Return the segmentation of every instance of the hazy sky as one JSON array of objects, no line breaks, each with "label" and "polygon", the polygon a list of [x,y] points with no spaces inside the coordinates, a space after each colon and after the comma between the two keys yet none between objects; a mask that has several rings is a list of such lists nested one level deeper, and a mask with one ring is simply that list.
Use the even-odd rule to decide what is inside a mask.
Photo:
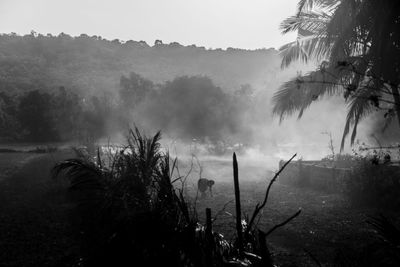
[{"label": "hazy sky", "polygon": [[15,32],[19,34],[27,34],[32,30],[44,34],[57,34],[64,32],[74,36],[84,33],[91,35],[99,35],[106,39],[135,40],[144,40],[152,45],[155,39],[160,39],[165,43],[176,41],[184,45],[194,44],[208,48],[222,48],[233,47],[250,49],[259,48],[279,47],[295,38],[294,34],[282,36],[279,30],[279,24],[285,18],[294,14],[298,0],[116,0],[110,1],[94,0],[0,0],[0,33],[6,33]]}]

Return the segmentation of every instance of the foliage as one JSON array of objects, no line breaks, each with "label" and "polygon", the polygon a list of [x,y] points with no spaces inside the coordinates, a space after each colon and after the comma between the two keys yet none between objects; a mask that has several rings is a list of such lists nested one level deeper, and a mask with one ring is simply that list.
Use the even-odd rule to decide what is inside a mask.
[{"label": "foliage", "polygon": [[345,140],[352,127],[351,140],[352,145],[357,133],[357,126],[361,119],[377,109],[385,112],[385,119],[397,116],[400,124],[400,119],[399,74],[400,54],[398,13],[400,9],[399,1],[381,1],[365,0],[361,1],[345,0],[303,0],[299,2],[297,14],[282,22],[281,27],[283,33],[294,31],[299,32],[297,40],[281,48],[282,60],[282,66],[286,67],[295,60],[306,62],[313,60],[319,61],[320,65],[316,70],[286,82],[274,96],[274,113],[280,116],[281,120],[297,111],[300,119],[304,111],[315,101],[320,99],[325,95],[329,96],[342,94],[349,107],[341,145],[343,150]]},{"label": "foliage", "polygon": [[132,108],[144,100],[147,95],[151,93],[152,90],[154,90],[154,86],[153,82],[144,78],[140,75],[132,71],[129,76],[130,77],[121,76],[120,82],[120,86],[119,95],[122,102],[125,108]]},{"label": "foliage", "polygon": [[[143,102],[139,108],[137,118],[142,124],[146,124],[153,128],[159,127],[168,133],[183,140],[190,141],[194,139],[198,140],[202,143],[207,143],[216,144],[224,141],[224,135],[237,136],[245,138],[249,138],[246,128],[242,124],[242,116],[249,111],[250,105],[246,106],[243,104],[249,101],[250,96],[246,95],[237,95],[233,96],[224,92],[220,87],[216,86],[210,78],[203,76],[181,76],[165,83],[160,89],[153,93],[148,101]],[[243,105],[238,105],[241,100]]]},{"label": "foliage", "polygon": [[117,91],[120,74],[128,74],[133,71],[156,83],[163,83],[180,75],[207,75],[228,90],[236,88],[240,85],[253,80],[255,85],[262,86],[264,82],[275,78],[265,70],[279,68],[279,55],[275,49],[243,50],[245,49],[227,50],[207,49],[193,45],[185,46],[176,43],[157,45],[152,46],[143,41],[129,40],[125,42],[117,40],[108,40],[100,36],[89,36],[85,34],[76,37],[62,33],[58,35],[29,34],[22,36],[12,33],[8,34],[0,34],[0,47],[2,48],[0,60],[0,91],[11,93],[19,93],[31,90],[53,90],[61,85],[85,96]]},{"label": "foliage", "polygon": [[18,107],[17,117],[19,121],[26,133],[28,140],[33,141],[43,141],[47,140],[54,141],[57,137],[57,133],[54,127],[54,119],[52,116],[51,111],[53,108],[51,100],[51,96],[47,93],[42,93],[36,90],[35,91],[31,91],[21,97]]},{"label": "foliage", "polygon": [[0,137],[7,139],[11,138],[16,137],[16,133],[19,132],[19,126],[16,118],[17,114],[17,105],[14,97],[10,96],[6,93],[0,92]]},{"label": "foliage", "polygon": [[[250,123],[252,119],[250,115],[253,97],[250,86],[243,86],[236,95],[225,93],[221,88],[216,86],[210,78],[203,76],[183,76],[157,86],[137,73],[132,72],[129,77],[121,76],[119,98],[110,93],[106,93],[85,97],[63,87],[52,93],[42,90],[28,91],[22,95],[0,94],[0,137],[5,140],[34,141],[46,142],[51,141],[79,141],[85,143],[93,142],[100,138],[117,134],[123,131],[134,121],[149,130],[163,128],[165,132],[183,140],[190,141],[194,138],[204,144],[210,144],[212,148],[222,143],[232,146],[237,143],[241,143],[251,138],[249,127],[243,126],[243,121]],[[233,137],[228,141],[223,138],[228,135]]]},{"label": "foliage", "polygon": [[41,90],[36,90],[28,91],[21,95],[11,95],[4,93],[0,94],[0,140],[9,141],[22,141],[45,142],[58,141],[83,140],[93,134],[95,139],[107,134],[105,124],[109,120],[112,113],[110,110],[112,108],[103,101],[106,98],[94,97],[86,101],[82,97],[63,87],[60,87],[57,92],[51,93]]}]

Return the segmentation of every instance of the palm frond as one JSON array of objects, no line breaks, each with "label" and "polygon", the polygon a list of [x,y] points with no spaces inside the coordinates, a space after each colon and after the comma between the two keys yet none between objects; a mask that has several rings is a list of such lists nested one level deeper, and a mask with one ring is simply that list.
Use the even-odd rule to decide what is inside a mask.
[{"label": "palm frond", "polygon": [[70,189],[74,190],[89,189],[99,189],[103,188],[103,180],[102,182],[103,175],[101,170],[98,166],[93,163],[80,158],[75,159],[71,159],[60,162],[55,165],[52,170],[52,177],[55,178],[63,174],[70,179]]},{"label": "palm frond", "polygon": [[327,24],[331,18],[327,13],[323,12],[310,11],[306,13],[302,12],[297,15],[286,18],[285,20],[281,22],[280,27],[283,35],[289,32],[296,31],[300,29],[306,31],[307,31],[311,34],[317,34],[324,30],[327,26]]},{"label": "palm frond", "polygon": [[279,49],[280,55],[282,57],[281,66],[282,69],[289,66],[293,61],[299,60],[302,62],[307,63],[309,60],[309,56],[307,52],[302,46],[298,40],[295,41],[290,43],[283,46]]},{"label": "palm frond", "polygon": [[327,41],[333,44],[330,59],[333,63],[338,60],[342,60],[347,57],[365,54],[367,40],[362,41],[359,37],[360,33],[363,29],[359,27],[360,23],[361,17],[358,13],[358,9],[352,1],[344,1],[337,9],[331,18],[331,19],[327,25],[326,32]]},{"label": "palm frond", "polygon": [[337,2],[338,4],[339,0],[300,0],[298,3],[297,8],[297,12],[299,13],[301,12],[305,12],[313,10],[314,8],[327,9],[329,10],[330,9],[337,5]]},{"label": "palm frond", "polygon": [[283,84],[280,88],[274,95],[272,100],[274,105],[273,110],[273,114],[278,115],[281,121],[287,116],[291,115],[295,112],[299,111],[298,119],[302,117],[303,111],[311,105],[315,101],[326,95],[333,95],[339,93],[342,88],[340,85],[339,80],[342,76],[335,76],[328,72],[324,68],[320,68],[319,70],[311,72],[303,76],[295,78]]},{"label": "palm frond", "polygon": [[297,40],[283,46],[279,49],[282,60],[281,67],[283,68],[289,66],[294,60],[299,60],[305,63],[314,58],[318,60],[326,58],[330,50],[331,45],[326,39],[326,29],[331,17],[330,15],[322,11],[318,12],[311,11],[307,13],[302,12],[295,16],[290,17],[283,21],[280,26],[283,34],[293,31],[298,31],[298,36]]},{"label": "palm frond", "polygon": [[289,66],[293,62],[298,60],[301,62],[307,63],[314,59],[319,60],[323,60],[327,58],[329,54],[331,46],[327,45],[326,38],[322,36],[316,35],[311,35],[305,37],[299,38],[295,41],[285,45],[280,48],[279,52],[282,59],[281,64],[281,68],[285,68]]},{"label": "palm frond", "polygon": [[[393,37],[398,27],[397,14],[398,4],[392,1],[369,1],[311,0],[299,0],[297,14],[284,20],[280,26],[283,34],[294,31],[298,32],[297,40],[281,47],[280,52],[282,59],[281,68],[288,67],[295,59],[307,63],[312,59],[328,61],[327,68],[335,75],[338,86],[326,86],[326,88],[343,88],[345,98],[348,104],[348,112],[340,149],[343,149],[345,139],[351,130],[351,144],[353,144],[357,133],[357,126],[360,120],[373,111],[374,107],[380,108],[380,102],[395,105],[396,113],[399,113],[396,97],[382,85],[387,81],[398,80],[398,73],[392,65],[396,65],[396,58],[390,58],[399,53]],[[274,96],[274,114],[280,115],[280,120],[298,110],[300,117],[313,100],[324,94],[324,85],[318,88],[306,83],[311,75],[290,81],[284,84]],[[316,79],[307,83],[317,83],[321,81]]]},{"label": "palm frond", "polygon": [[345,140],[348,135],[350,131],[350,127],[353,127],[351,138],[351,145],[355,144],[354,143],[357,132],[357,127],[360,120],[369,114],[373,111],[373,107],[370,102],[370,96],[375,93],[365,88],[361,88],[363,89],[358,90],[356,94],[352,96],[349,102],[349,107],[346,119],[346,122],[342,138],[340,151],[343,151],[344,147]]}]

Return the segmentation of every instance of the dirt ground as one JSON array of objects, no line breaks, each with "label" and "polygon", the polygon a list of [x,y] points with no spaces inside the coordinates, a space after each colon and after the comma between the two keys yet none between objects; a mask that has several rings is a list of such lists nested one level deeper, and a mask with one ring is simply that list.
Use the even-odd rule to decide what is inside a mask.
[{"label": "dirt ground", "polygon": [[[49,169],[59,160],[73,156],[70,152],[58,152],[54,154],[34,155],[28,154],[0,153],[0,162],[1,172],[4,176],[4,170],[9,170],[0,182],[0,266],[70,266],[78,261],[77,241],[67,221],[71,206],[66,199],[66,181],[54,181],[49,178]],[[317,261],[324,266],[334,266],[333,262],[348,261],[356,261],[360,251],[368,251],[377,238],[376,234],[365,221],[369,215],[375,215],[378,211],[369,209],[353,208],[346,201],[344,197],[338,194],[326,194],[309,190],[290,187],[276,183],[272,188],[270,197],[259,224],[260,229],[267,230],[274,225],[281,222],[301,208],[301,214],[287,225],[275,231],[267,240],[276,264],[280,266],[318,266]],[[213,196],[208,196],[204,199],[198,199],[196,206],[200,219],[204,221],[204,211],[206,207],[211,207],[213,216],[217,216],[213,224],[214,230],[219,232],[229,239],[234,237],[235,233],[233,183],[225,181],[216,183],[213,190]],[[257,202],[262,201],[267,185],[267,180],[240,182],[243,213],[251,214]],[[224,205],[229,202],[223,211]]]},{"label": "dirt ground", "polygon": [[[378,211],[370,209],[351,208],[342,195],[328,194],[286,186],[276,183],[272,188],[269,200],[264,210],[259,223],[259,228],[266,231],[275,225],[282,222],[301,208],[301,214],[288,224],[272,233],[267,240],[271,251],[278,266],[318,266],[313,258],[325,266],[331,266],[342,258],[350,258],[369,244],[375,242],[377,238],[376,234],[366,222],[369,215],[376,215]],[[214,230],[219,231],[229,238],[235,236],[235,223],[233,215],[235,209],[234,202],[230,202],[222,213],[225,204],[234,199],[233,184],[226,183],[215,186],[213,197],[199,200],[197,207],[201,219],[204,220],[204,211],[206,207],[211,207],[213,216],[219,214],[214,224]],[[262,202],[267,186],[267,181],[254,183],[247,182],[241,184],[241,195],[242,209],[245,214],[251,215],[257,202]]]},{"label": "dirt ground", "polygon": [[0,180],[1,182],[4,178],[9,177],[14,173],[23,165],[29,161],[37,157],[41,156],[40,154],[16,152],[17,153],[0,153]]},{"label": "dirt ground", "polygon": [[9,172],[0,182],[0,267],[19,266],[71,266],[77,259],[77,247],[68,223],[68,214],[70,207],[65,197],[66,189],[66,182],[50,180],[49,169],[60,159],[73,156],[71,153],[43,154],[19,153],[0,153],[0,173]]}]

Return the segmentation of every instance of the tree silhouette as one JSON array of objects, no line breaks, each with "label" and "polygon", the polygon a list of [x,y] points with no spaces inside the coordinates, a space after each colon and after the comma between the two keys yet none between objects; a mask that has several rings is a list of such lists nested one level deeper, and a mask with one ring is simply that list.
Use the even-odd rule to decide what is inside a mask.
[{"label": "tree silhouette", "polygon": [[144,78],[135,72],[131,72],[128,78],[123,75],[120,80],[120,87],[119,94],[124,107],[129,108],[133,108],[145,98],[147,94],[148,94],[153,90],[154,86],[153,82]]},{"label": "tree silhouette", "polygon": [[400,75],[400,21],[398,17],[400,13],[400,2],[387,0],[380,1],[366,0],[359,1],[351,0],[301,0],[298,4],[297,14],[284,20],[281,24],[282,33],[297,31],[298,35],[297,40],[280,48],[282,59],[282,67],[286,67],[296,60],[307,62],[314,60],[321,63],[316,70],[300,76],[285,83],[274,95],[274,114],[279,115],[281,120],[297,111],[300,119],[304,111],[315,101],[326,95],[343,95],[348,105],[348,111],[341,146],[342,150],[346,138],[352,127],[351,144],[355,141],[358,123],[366,116],[377,109],[386,111],[385,116],[389,121],[396,116],[400,125],[400,98],[399,93]]},{"label": "tree silhouette", "polygon": [[36,91],[31,91],[22,96],[18,108],[18,114],[17,116],[20,123],[23,127],[26,133],[27,137],[30,141],[53,141],[58,139],[58,135],[55,128],[54,120],[52,112],[51,113],[53,104],[51,95],[35,90]]}]

